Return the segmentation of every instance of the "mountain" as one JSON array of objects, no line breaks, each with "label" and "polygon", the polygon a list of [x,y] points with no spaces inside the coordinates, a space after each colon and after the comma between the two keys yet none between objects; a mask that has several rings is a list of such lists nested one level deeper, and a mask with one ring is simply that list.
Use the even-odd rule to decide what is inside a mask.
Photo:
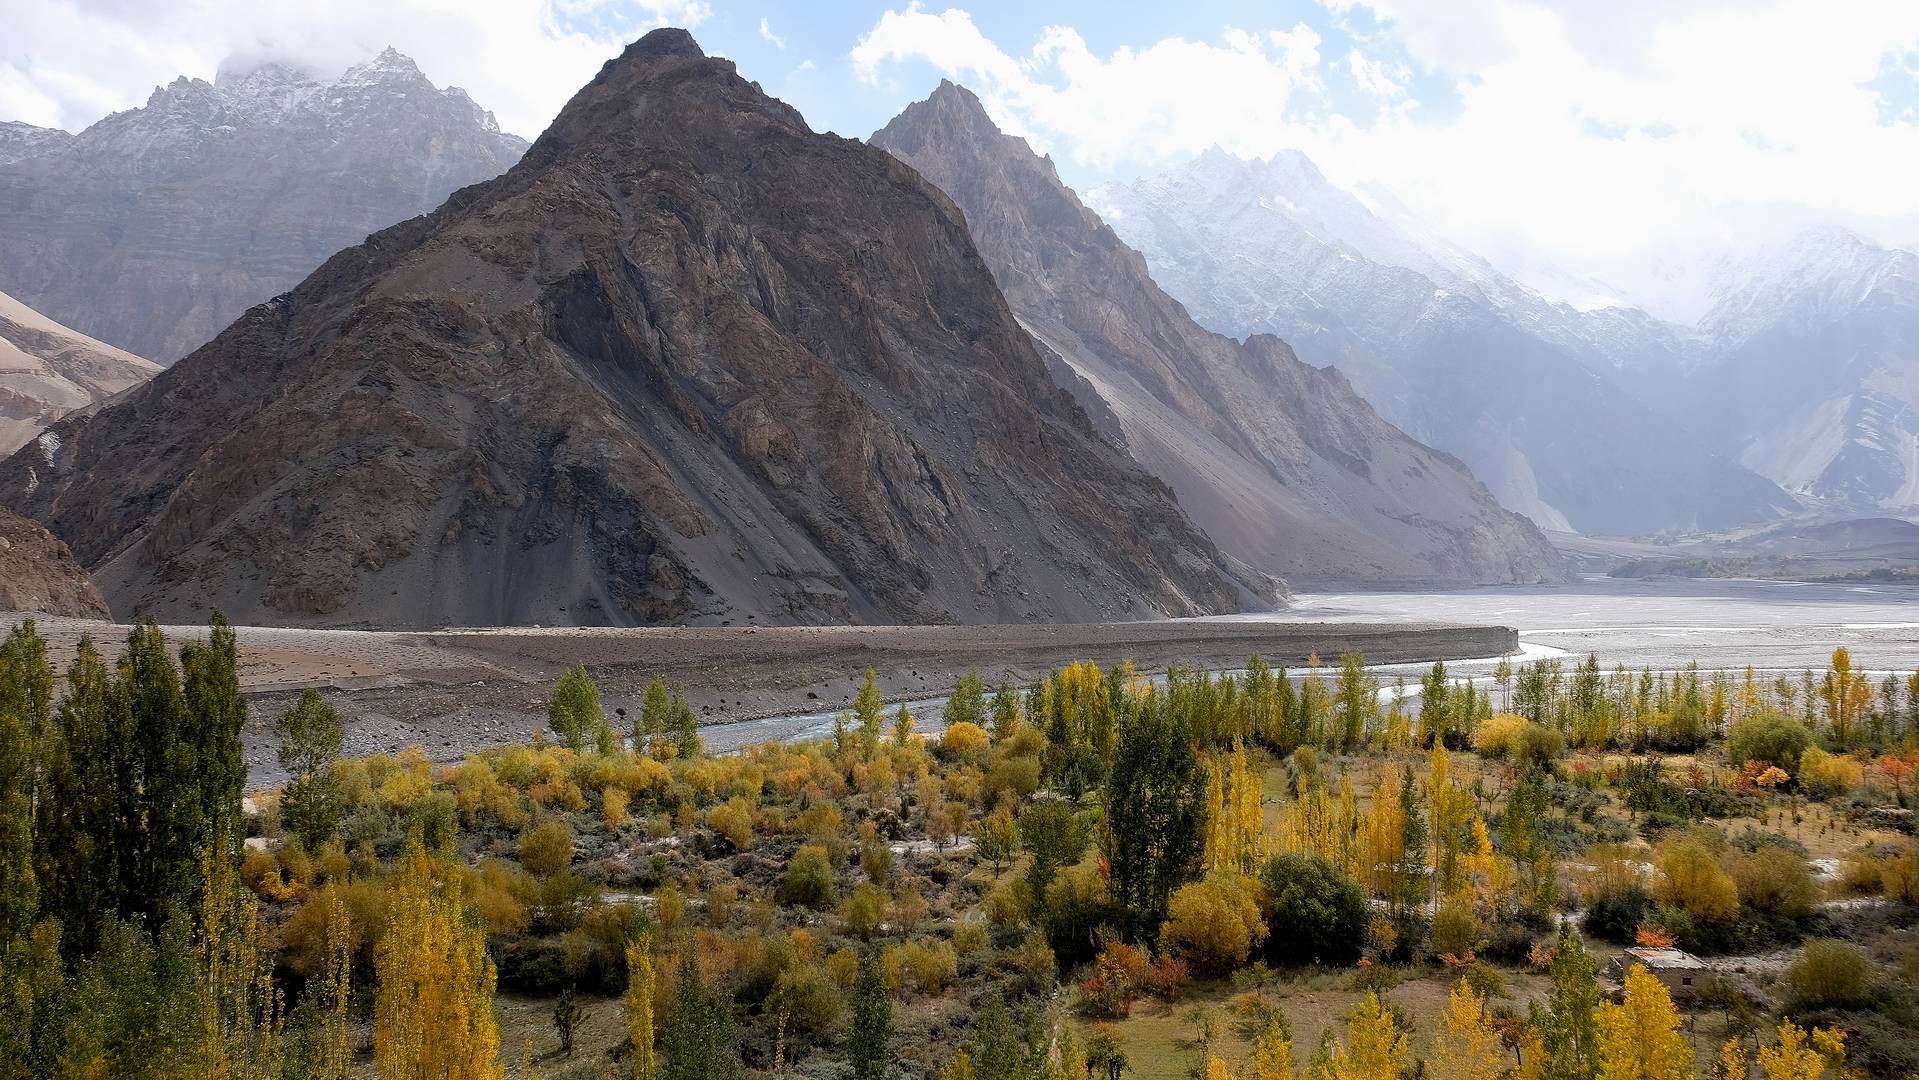
[{"label": "mountain", "polygon": [[64,130],[43,128],[15,121],[0,121],[0,165],[6,165],[30,157],[50,153],[72,141],[73,136]]},{"label": "mountain", "polygon": [[1919,509],[1919,253],[1881,247],[1840,228],[1807,229],[1785,245],[1744,258],[1722,270],[1712,306],[1700,323],[1700,333],[1713,343],[1708,357],[1676,372],[1683,380],[1686,408],[1704,437],[1787,489],[1832,508],[1863,512]]},{"label": "mountain", "polygon": [[1626,362],[1666,370],[1697,347],[1686,335],[1644,313],[1584,312],[1545,300],[1476,258],[1395,225],[1325,179],[1304,155],[1285,152],[1268,161],[1242,161],[1215,149],[1166,176],[1097,189],[1088,199],[1123,240],[1143,251],[1155,278],[1207,328],[1231,335],[1277,333],[1313,364],[1336,364],[1384,417],[1416,439],[1458,455],[1506,506],[1551,529],[1624,535],[1678,528],[1719,528],[1780,517],[1798,507],[1777,485],[1708,449],[1620,385],[1616,369]]},{"label": "mountain", "polygon": [[0,289],[84,334],[166,364],[202,344],[248,308],[293,286],[334,252],[383,227],[430,210],[457,188],[498,175],[519,158],[526,143],[499,131],[493,117],[457,88],[437,89],[408,58],[390,50],[332,80],[280,63],[225,68],[214,83],[184,77],[155,90],[144,107],[112,114],[74,136],[19,125],[0,135]]},{"label": "mountain", "polygon": [[110,619],[110,611],[84,570],[74,558],[68,547],[41,525],[0,506],[0,612],[30,612],[82,618]]},{"label": "mountain", "polygon": [[81,335],[43,316],[0,292],[0,454],[7,454],[26,444],[61,416],[93,405],[153,377],[162,369],[156,364]]},{"label": "mountain", "polygon": [[514,169],[336,255],[291,292],[254,308],[210,343],[110,407],[54,427],[55,451],[24,450],[0,465],[0,496],[65,536],[120,611],[185,620],[217,604],[237,621],[356,625],[1093,620],[1234,612],[1261,588],[1242,586],[1167,489],[1095,432],[1012,315],[949,199],[883,150],[810,130],[801,117],[673,29],[637,41],[578,93]]},{"label": "mountain", "polygon": [[899,157],[954,198],[1008,302],[1028,330],[1071,368],[1066,381],[1093,415],[1109,416],[1132,456],[1175,489],[1183,505],[1229,555],[1298,583],[1449,584],[1556,581],[1566,574],[1558,555],[1533,525],[1503,510],[1457,460],[1418,444],[1379,418],[1336,371],[1301,364],[1284,342],[1265,334],[1242,343],[1202,329],[1150,278],[1144,261],[1059,181],[1051,162],[1034,154],[1024,140],[999,132],[971,91],[944,82],[928,99],[910,106],[870,140]]}]

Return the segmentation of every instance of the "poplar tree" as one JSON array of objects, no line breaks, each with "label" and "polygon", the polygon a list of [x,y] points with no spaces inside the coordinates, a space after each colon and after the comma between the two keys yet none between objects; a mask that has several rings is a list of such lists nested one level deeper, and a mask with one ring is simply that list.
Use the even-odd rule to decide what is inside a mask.
[{"label": "poplar tree", "polygon": [[403,855],[396,871],[392,913],[377,952],[378,989],[375,1006],[375,1057],[380,1080],[484,1080],[503,1076],[498,1056],[499,1036],[492,1003],[496,977],[482,927],[463,901],[464,869],[434,859],[416,843]]},{"label": "poplar tree", "polygon": [[180,649],[183,705],[187,713],[196,762],[199,824],[217,855],[236,856],[243,836],[240,808],[247,773],[240,737],[249,712],[238,681],[237,635],[223,614],[216,611],[213,615],[207,642],[189,642]]},{"label": "poplar tree", "polygon": [[653,1005],[656,983],[650,936],[642,935],[629,945],[627,953],[628,975],[627,1001],[629,1013],[629,1038],[633,1061],[633,1080],[658,1080],[659,1073],[655,1051],[655,1026]]},{"label": "poplar tree", "polygon": [[556,683],[549,709],[549,726],[566,747],[577,752],[584,750],[589,737],[597,740],[600,728],[606,724],[597,689],[584,667],[580,665],[565,672]]},{"label": "poplar tree", "polygon": [[695,952],[688,950],[682,953],[674,1006],[664,1033],[663,1044],[666,1059],[660,1074],[662,1080],[731,1080],[737,1071],[732,1018],[725,998],[710,991],[702,982]]},{"label": "poplar tree", "polygon": [[671,697],[665,680],[660,675],[655,675],[644,692],[641,708],[635,720],[632,735],[632,746],[635,753],[650,752],[657,758],[664,757],[662,741],[669,733],[673,719]]},{"label": "poplar tree", "polygon": [[891,1007],[879,965],[871,953],[862,955],[854,988],[853,1013],[849,1052],[855,1080],[879,1080],[886,1074],[890,1053],[889,1045],[892,1033]]},{"label": "poplar tree", "polygon": [[1120,719],[1115,756],[1105,786],[1105,846],[1116,900],[1133,915],[1132,934],[1152,938],[1157,934],[1172,892],[1197,873],[1203,855],[1206,812],[1207,770],[1199,763],[1190,728],[1183,716],[1167,704],[1167,694],[1154,694],[1130,701]]}]

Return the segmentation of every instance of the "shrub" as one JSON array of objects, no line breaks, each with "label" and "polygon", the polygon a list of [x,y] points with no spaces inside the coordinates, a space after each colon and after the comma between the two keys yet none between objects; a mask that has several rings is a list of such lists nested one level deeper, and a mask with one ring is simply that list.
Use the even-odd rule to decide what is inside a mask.
[{"label": "shrub", "polygon": [[962,721],[947,725],[941,736],[940,747],[942,755],[954,759],[969,757],[986,748],[990,742],[990,737],[984,729],[971,722]]},{"label": "shrub", "polygon": [[1271,858],[1260,871],[1266,895],[1267,951],[1276,959],[1291,962],[1349,963],[1357,958],[1364,943],[1367,914],[1364,898],[1355,882],[1318,856],[1282,854]]},{"label": "shrub", "polygon": [[827,907],[832,901],[835,889],[834,875],[825,847],[818,845],[804,845],[796,851],[779,886],[778,897],[782,904],[803,906],[817,910]]},{"label": "shrub", "polygon": [[1910,905],[1919,903],[1919,848],[1909,844],[1887,857],[1882,868],[1882,886],[1885,897],[1889,900]]},{"label": "shrub", "polygon": [[1506,755],[1518,733],[1532,722],[1524,717],[1508,713],[1498,713],[1482,722],[1474,732],[1472,740],[1474,750],[1483,756],[1501,757]]},{"label": "shrub", "polygon": [[1807,748],[1801,757],[1798,778],[1802,784],[1815,794],[1824,797],[1840,794],[1859,786],[1864,779],[1864,767],[1857,759],[1846,755],[1833,755],[1815,746]]},{"label": "shrub", "polygon": [[794,1029],[818,1044],[830,1040],[838,1032],[845,1009],[843,997],[827,973],[812,963],[796,962],[785,967],[779,974],[767,1003],[770,1011],[784,1014]]},{"label": "shrub", "polygon": [[708,825],[731,844],[735,850],[744,851],[752,845],[755,807],[749,799],[736,796],[725,804],[713,808],[707,815]]},{"label": "shrub", "polygon": [[1441,904],[1434,914],[1429,934],[1430,951],[1438,955],[1448,955],[1462,960],[1472,955],[1479,946],[1480,935],[1476,919],[1469,907],[1456,903]]},{"label": "shrub", "polygon": [[1652,898],[1645,889],[1635,884],[1594,897],[1582,921],[1585,931],[1595,937],[1615,945],[1628,946],[1635,942],[1638,929],[1645,920],[1653,905]]},{"label": "shrub", "polygon": [[848,933],[865,939],[876,933],[887,916],[887,895],[870,884],[861,884],[850,893],[842,906],[841,916]]},{"label": "shrub", "polygon": [[1773,846],[1739,857],[1733,861],[1731,870],[1740,900],[1761,911],[1793,918],[1803,918],[1816,910],[1821,898],[1821,890],[1805,860],[1786,848]]},{"label": "shrub", "polygon": [[1225,973],[1244,962],[1253,946],[1266,936],[1266,928],[1249,882],[1238,875],[1221,874],[1182,887],[1172,895],[1161,935],[1166,945],[1202,972]]},{"label": "shrub", "polygon": [[520,838],[518,849],[519,862],[527,872],[538,877],[552,876],[565,870],[570,866],[574,852],[574,839],[571,829],[561,820],[549,820],[526,831]]},{"label": "shrub", "polygon": [[1697,840],[1688,837],[1674,840],[1662,845],[1654,857],[1658,873],[1657,895],[1664,902],[1683,909],[1695,920],[1708,921],[1730,918],[1738,913],[1739,897],[1736,883],[1720,866],[1713,853]]},{"label": "shrub", "polygon": [[1812,736],[1803,725],[1789,718],[1774,713],[1742,719],[1732,727],[1727,744],[1728,756],[1735,770],[1748,761],[1758,761],[1779,767],[1791,775],[1799,771],[1801,755],[1812,743]]},{"label": "shrub", "polygon": [[951,986],[958,976],[958,954],[950,943],[916,940],[899,947],[899,964],[906,983],[912,988],[923,994],[937,994]]},{"label": "shrub", "polygon": [[1794,1008],[1847,1007],[1862,1004],[1870,999],[1872,990],[1869,962],[1863,952],[1854,946],[1837,940],[1822,939],[1807,942],[1801,956],[1787,969],[1785,978]]}]

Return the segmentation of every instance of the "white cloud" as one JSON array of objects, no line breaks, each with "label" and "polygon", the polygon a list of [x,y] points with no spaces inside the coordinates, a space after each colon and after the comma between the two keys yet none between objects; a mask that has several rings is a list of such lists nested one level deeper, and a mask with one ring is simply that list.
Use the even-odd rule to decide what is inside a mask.
[{"label": "white cloud", "polygon": [[[998,120],[1060,150],[1078,175],[1125,176],[1216,143],[1244,156],[1303,149],[1338,183],[1387,188],[1447,235],[1543,283],[1549,268],[1612,281],[1636,299],[1663,300],[1674,315],[1686,302],[1666,279],[1672,267],[1745,238],[1818,220],[1837,221],[1895,243],[1918,235],[1919,131],[1913,101],[1886,103],[1867,83],[1919,47],[1919,4],[1904,0],[1619,0],[1603,5],[1581,0],[1322,0],[1336,25],[1360,46],[1326,62],[1313,29],[1225,31],[1211,44],[1174,37],[1097,56],[1072,28],[1049,27],[1031,44],[988,41],[962,9],[932,14],[917,4],[884,14],[852,53],[857,72],[882,82],[889,63],[919,59],[975,87]],[[1339,85],[1356,86],[1379,105],[1367,115],[1340,113],[1321,85],[1341,66]],[[1419,101],[1434,84],[1451,88],[1443,102]]]},{"label": "white cloud", "polygon": [[1299,90],[1318,88],[1319,36],[1303,24],[1286,31],[1225,31],[1217,44],[1168,37],[1139,50],[1123,47],[1105,56],[1094,53],[1075,29],[1057,26],[1045,29],[1027,55],[1016,58],[985,37],[967,12],[955,8],[933,15],[915,2],[902,11],[887,11],[850,54],[857,74],[878,83],[888,62],[920,59],[976,90],[1001,124],[1045,149],[1057,143],[1079,160],[1103,167],[1130,161],[1164,161],[1199,151],[1216,142],[1239,152],[1259,152],[1266,140],[1258,133],[1281,128],[1288,104]]},{"label": "white cloud", "polygon": [[774,45],[778,49],[783,50],[787,47],[784,38],[773,32],[767,18],[762,17],[759,22],[758,32],[762,39]]},{"label": "white cloud", "polygon": [[1368,94],[1383,101],[1389,101],[1403,98],[1406,94],[1405,82],[1410,76],[1404,65],[1389,61],[1371,59],[1356,49],[1347,54],[1347,67],[1356,84]]},{"label": "white cloud", "polygon": [[174,0],[160,4],[103,3],[98,0],[33,0],[9,5],[0,42],[0,117],[77,130],[108,112],[141,105],[153,88],[183,74],[210,80],[229,55],[272,56],[296,60],[323,72],[338,72],[390,45],[411,56],[435,83],[460,86],[497,115],[504,129],[533,138],[572,94],[631,39],[661,25],[696,26],[711,15],[707,0],[328,0]]}]

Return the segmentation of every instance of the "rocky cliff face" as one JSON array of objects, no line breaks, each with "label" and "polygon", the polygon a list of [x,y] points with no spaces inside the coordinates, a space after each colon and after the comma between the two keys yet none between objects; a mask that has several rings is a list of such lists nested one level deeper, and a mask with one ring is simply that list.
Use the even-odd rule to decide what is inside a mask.
[{"label": "rocky cliff face", "polygon": [[1558,581],[1568,573],[1558,555],[1530,522],[1504,510],[1455,458],[1420,445],[1379,418],[1336,371],[1306,366],[1281,340],[1262,334],[1241,343],[1200,328],[1148,275],[1145,262],[1059,181],[1050,163],[995,127],[971,92],[946,82],[929,98],[910,107],[872,139],[944,189],[963,210],[975,239],[1013,309],[1032,333],[1070,365],[1069,381],[1091,414],[1111,416],[1133,456],[1172,486],[1189,512],[1227,553],[1298,583],[1448,584]]},{"label": "rocky cliff face", "polygon": [[4,293],[0,293],[0,455],[7,454],[39,436],[44,429],[60,417],[92,406],[149,379],[162,370],[156,364],[81,335],[42,316]]},{"label": "rocky cliff face", "polygon": [[526,143],[499,132],[491,116],[457,88],[438,89],[405,57],[390,50],[330,81],[278,63],[221,73],[215,84],[182,78],[154,92],[144,107],[110,115],[76,136],[36,129],[0,131],[0,288],[66,326],[139,355],[167,364],[205,342],[247,308],[293,286],[331,254],[373,231],[432,209],[456,188],[495,176],[517,160]]},{"label": "rocky cliff face", "polygon": [[41,613],[82,618],[111,619],[109,608],[67,546],[41,525],[0,506],[0,611]]},{"label": "rocky cliff face", "polygon": [[1091,200],[1122,238],[1142,249],[1156,278],[1208,328],[1235,335],[1275,332],[1315,364],[1337,364],[1384,417],[1415,438],[1460,456],[1506,506],[1551,529],[1628,535],[1674,528],[1713,529],[1777,518],[1798,506],[1780,487],[1717,452],[1623,386],[1615,368],[1633,364],[1665,370],[1697,347],[1674,327],[1622,313],[1589,316],[1545,301],[1481,261],[1404,232],[1331,184],[1300,154],[1283,154],[1265,162],[1239,160],[1216,150],[1165,176],[1097,190]]},{"label": "rocky cliff face", "polygon": [[684,31],[656,31],[606,66],[511,171],[335,256],[293,291],[259,307],[154,381],[86,420],[57,424],[52,456],[24,451],[0,465],[0,500],[10,499],[66,536],[121,611],[196,618],[217,603],[237,620],[342,625],[1084,620],[1235,611],[1250,596],[1166,489],[1093,431],[1008,309],[949,199],[880,149],[810,131],[798,114],[701,52]]}]

